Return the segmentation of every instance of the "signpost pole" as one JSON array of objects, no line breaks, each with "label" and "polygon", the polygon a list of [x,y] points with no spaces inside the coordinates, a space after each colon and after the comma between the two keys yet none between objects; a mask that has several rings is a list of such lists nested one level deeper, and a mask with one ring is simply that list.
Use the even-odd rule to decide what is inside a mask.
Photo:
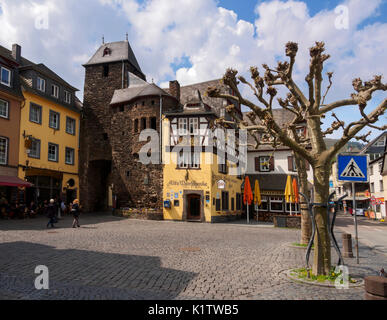
[{"label": "signpost pole", "polygon": [[353,203],[354,220],[355,230],[355,246],[356,252],[357,264],[359,264],[359,255],[358,238],[358,227],[357,222],[356,205],[356,201],[355,186],[355,182],[352,182]]},{"label": "signpost pole", "polygon": [[248,200],[246,206],[247,204],[247,224],[249,224],[249,205]]}]

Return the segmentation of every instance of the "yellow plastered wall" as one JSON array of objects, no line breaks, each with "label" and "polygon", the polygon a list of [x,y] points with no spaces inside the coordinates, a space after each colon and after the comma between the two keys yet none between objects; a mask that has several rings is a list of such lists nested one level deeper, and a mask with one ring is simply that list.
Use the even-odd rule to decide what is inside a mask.
[{"label": "yellow plastered wall", "polygon": [[[228,174],[219,173],[218,168],[217,155],[214,155],[214,161],[212,165],[212,187],[211,194],[215,199],[219,197],[221,200],[222,191],[226,191],[229,192],[229,211],[225,212],[226,211],[216,211],[216,205],[212,206],[212,210],[211,212],[212,216],[232,215],[236,215],[242,212],[236,210],[236,194],[241,192],[241,186],[243,181],[242,179],[238,179],[236,175],[231,175],[231,169],[232,167],[236,168],[236,165],[234,163],[228,162]],[[225,183],[225,189],[218,189],[218,181],[222,179]],[[231,198],[234,198],[234,210],[232,210],[231,203]]]},{"label": "yellow plastered wall", "polygon": [[[76,184],[73,188],[79,188],[78,168],[79,162],[78,156],[79,146],[79,134],[80,114],[67,108],[36,95],[28,92],[23,92],[25,99],[25,105],[21,111],[19,158],[19,165],[25,166],[28,159],[28,166],[33,168],[44,169],[63,172],[63,184],[71,178],[75,180]],[[40,159],[30,158],[26,151],[24,134],[33,136],[33,138],[39,139],[41,143],[40,155]],[[42,107],[42,123],[38,124],[30,121],[30,103],[32,102]],[[49,127],[49,114],[50,110],[60,113],[60,130],[55,130]],[[59,145],[59,153],[58,162],[48,161],[48,142]],[[76,126],[75,135],[66,133],[66,116],[76,119]],[[69,165],[65,163],[65,148],[67,147],[74,149],[74,165]],[[19,166],[19,177],[24,179],[26,173]]]},{"label": "yellow plastered wall", "polygon": [[[242,179],[238,179],[236,175],[224,174],[218,172],[218,168],[217,155],[210,153],[201,152],[201,160],[200,169],[181,169],[177,168],[177,154],[172,152],[165,152],[165,146],[169,144],[169,121],[164,118],[163,125],[163,158],[164,162],[163,187],[163,200],[171,200],[171,208],[163,208],[164,220],[182,220],[184,208],[184,191],[189,190],[202,191],[203,197],[205,222],[211,222],[211,217],[215,216],[236,215],[241,213],[236,210],[236,194],[241,192]],[[221,197],[222,191],[229,191],[229,211],[216,211],[216,206],[212,200],[218,196]],[[223,179],[226,183],[225,189],[218,189],[218,181]],[[234,211],[231,210],[231,198],[234,198]],[[179,207],[174,206],[174,200],[179,200]],[[236,165],[228,163],[229,167]],[[205,198],[209,194],[209,201]]]}]

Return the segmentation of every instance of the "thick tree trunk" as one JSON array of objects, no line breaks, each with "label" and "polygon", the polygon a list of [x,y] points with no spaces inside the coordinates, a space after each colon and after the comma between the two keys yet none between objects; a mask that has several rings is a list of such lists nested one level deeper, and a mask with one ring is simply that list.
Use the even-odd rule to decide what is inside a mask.
[{"label": "thick tree trunk", "polygon": [[[312,226],[308,208],[303,197],[300,197],[300,201],[304,204],[301,204],[301,237],[300,244],[308,244],[310,240],[312,232]],[[304,159],[295,154],[297,169],[298,174],[300,183],[300,192],[309,197],[308,183],[307,176],[306,163]]]},{"label": "thick tree trunk", "polygon": [[316,275],[328,275],[331,268],[331,250],[327,219],[327,208],[323,205],[327,203],[329,192],[329,170],[326,170],[325,165],[320,167],[316,167],[314,171],[314,183],[315,193],[314,202],[322,206],[316,205],[315,207],[316,233],[314,241],[314,257],[312,273]]}]

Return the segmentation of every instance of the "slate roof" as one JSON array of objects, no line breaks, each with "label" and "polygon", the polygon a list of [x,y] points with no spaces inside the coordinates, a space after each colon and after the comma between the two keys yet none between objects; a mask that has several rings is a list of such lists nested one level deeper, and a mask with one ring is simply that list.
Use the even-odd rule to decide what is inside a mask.
[{"label": "slate roof", "polygon": [[[287,174],[248,174],[252,188],[254,188],[255,182],[258,179],[261,192],[264,190],[269,191],[285,191],[286,184],[287,180]],[[291,175],[292,179],[295,178],[299,184],[299,180],[297,175]],[[313,186],[309,181],[308,184],[309,189],[313,189]]]},{"label": "slate roof", "polygon": [[[258,179],[261,192],[262,190],[279,191],[284,191],[286,186],[287,178],[288,174],[248,174],[252,188],[254,188],[255,182]],[[296,175],[292,175],[291,174],[292,178],[296,178],[298,182],[298,176]]]},{"label": "slate roof", "polygon": [[17,61],[12,57],[11,51],[10,51],[5,48],[1,46],[0,47],[0,62],[6,66],[8,66],[13,69],[14,73],[12,74],[14,74],[11,87],[9,87],[0,83],[0,90],[7,93],[22,99],[24,98],[22,94],[21,88],[20,85],[20,81],[16,67],[19,65]]},{"label": "slate roof", "polygon": [[[70,88],[75,91],[79,91],[78,89],[72,86],[62,78],[45,65],[41,63],[40,64],[36,64],[27,59],[21,56],[21,60],[19,64],[19,71],[29,70],[32,69],[46,76],[67,87]],[[15,59],[12,56],[12,51],[5,48],[6,47],[0,46],[0,56],[3,56],[10,60],[15,61],[13,62],[17,63]],[[28,82],[27,85],[31,85]]]},{"label": "slate roof", "polygon": [[[279,108],[277,109],[273,109],[273,115],[275,120],[279,125],[281,127],[293,120],[294,116],[291,112],[285,109]],[[248,147],[249,151],[262,151],[273,150],[273,148],[269,145],[260,145],[257,150],[252,147]],[[248,144],[252,144],[255,145],[256,143],[255,139],[249,135],[247,136]],[[243,120],[249,122],[247,123],[252,124],[251,120],[247,117],[247,112],[243,112]],[[281,150],[285,149],[289,149],[290,151],[290,148],[286,146],[281,146]],[[258,117],[256,121],[258,125],[260,123],[261,123]]]},{"label": "slate roof", "polygon": [[129,87],[127,88],[116,90],[114,92],[110,105],[114,105],[122,103],[127,103],[137,98],[148,96],[166,96],[175,98],[152,82],[151,84],[146,82],[132,74],[131,73],[129,83]]},{"label": "slate roof", "polygon": [[387,135],[387,131],[384,131],[364,147],[360,152],[362,154],[380,153],[384,153],[385,146],[374,146],[375,143],[381,138],[386,135]]},{"label": "slate roof", "polygon": [[[108,63],[122,61],[129,61],[139,72],[143,74],[143,73],[139,65],[131,47],[128,41],[121,41],[108,43],[103,44],[91,58],[84,66]],[[111,55],[104,55],[104,51],[108,47],[111,51]]]}]

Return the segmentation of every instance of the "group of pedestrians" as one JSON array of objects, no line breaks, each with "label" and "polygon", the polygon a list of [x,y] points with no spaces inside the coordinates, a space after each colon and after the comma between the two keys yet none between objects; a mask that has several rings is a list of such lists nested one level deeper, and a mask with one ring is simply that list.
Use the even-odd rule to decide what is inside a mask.
[{"label": "group of pedestrians", "polygon": [[[53,199],[51,199],[49,204],[47,208],[47,216],[49,220],[47,224],[47,228],[52,227],[50,228],[55,228],[54,224],[58,222],[58,214],[59,210],[57,202]],[[73,228],[80,227],[79,221],[80,209],[79,201],[80,200],[76,199],[70,205],[70,211],[74,218],[72,226]],[[66,207],[63,202],[60,205],[60,210],[63,211]]]}]

